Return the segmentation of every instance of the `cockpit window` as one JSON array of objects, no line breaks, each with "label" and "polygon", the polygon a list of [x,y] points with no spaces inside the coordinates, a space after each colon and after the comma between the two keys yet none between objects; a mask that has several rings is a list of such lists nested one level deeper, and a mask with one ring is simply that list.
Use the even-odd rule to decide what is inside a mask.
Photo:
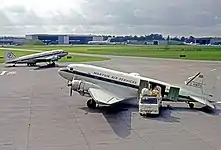
[{"label": "cockpit window", "polygon": [[70,70],[73,71],[73,69],[74,68],[70,67]]}]

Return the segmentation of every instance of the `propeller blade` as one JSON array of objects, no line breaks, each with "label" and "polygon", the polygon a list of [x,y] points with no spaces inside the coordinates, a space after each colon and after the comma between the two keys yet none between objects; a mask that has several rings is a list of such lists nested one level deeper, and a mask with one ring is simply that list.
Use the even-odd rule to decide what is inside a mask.
[{"label": "propeller blade", "polygon": [[72,91],[73,93],[72,88],[72,87],[70,87],[70,96],[72,96]]}]

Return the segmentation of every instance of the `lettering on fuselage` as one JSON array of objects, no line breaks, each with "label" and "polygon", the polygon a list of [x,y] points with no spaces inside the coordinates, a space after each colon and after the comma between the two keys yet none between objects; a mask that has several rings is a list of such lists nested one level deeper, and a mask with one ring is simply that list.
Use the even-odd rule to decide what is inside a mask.
[{"label": "lettering on fuselage", "polygon": [[110,75],[102,73],[96,72],[94,72],[94,74],[102,77],[107,78],[118,81],[125,82],[133,84],[137,84],[137,82],[133,80],[127,79],[120,77]]}]

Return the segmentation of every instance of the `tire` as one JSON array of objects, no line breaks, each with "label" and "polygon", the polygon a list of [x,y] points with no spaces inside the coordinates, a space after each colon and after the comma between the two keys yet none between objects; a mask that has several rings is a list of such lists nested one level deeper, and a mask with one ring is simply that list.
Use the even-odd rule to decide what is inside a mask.
[{"label": "tire", "polygon": [[193,103],[189,103],[190,110],[191,109],[195,108],[194,107],[194,104]]},{"label": "tire", "polygon": [[51,66],[54,67],[55,67],[55,62],[52,62]]},{"label": "tire", "polygon": [[87,107],[91,109],[95,109],[96,107],[96,103],[93,99],[89,99],[87,102]]}]

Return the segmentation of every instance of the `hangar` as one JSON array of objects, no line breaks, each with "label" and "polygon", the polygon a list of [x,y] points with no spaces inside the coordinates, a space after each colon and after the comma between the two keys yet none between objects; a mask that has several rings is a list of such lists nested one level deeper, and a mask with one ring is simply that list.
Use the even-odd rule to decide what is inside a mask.
[{"label": "hangar", "polygon": [[210,44],[215,45],[220,45],[221,43],[221,38],[219,37],[205,37],[201,38],[195,38],[196,42],[197,43],[201,45],[206,45]]},{"label": "hangar", "polygon": [[39,40],[43,41],[44,43],[49,45],[52,44],[87,44],[89,40],[90,41],[103,41],[103,36],[91,35],[76,35],[70,34],[72,35],[66,34],[67,35],[61,34],[63,35],[55,34],[28,34],[30,35],[26,35],[26,39]]}]

